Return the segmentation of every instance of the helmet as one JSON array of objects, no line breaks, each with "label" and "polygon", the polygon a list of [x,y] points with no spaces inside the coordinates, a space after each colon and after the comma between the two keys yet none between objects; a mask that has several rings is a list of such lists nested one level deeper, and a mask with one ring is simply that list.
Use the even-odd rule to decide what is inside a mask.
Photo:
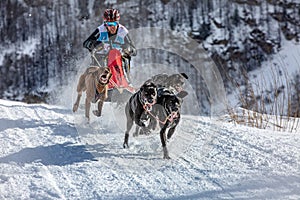
[{"label": "helmet", "polygon": [[106,9],[103,15],[103,20],[106,22],[110,22],[119,21],[120,17],[119,11],[116,9]]}]

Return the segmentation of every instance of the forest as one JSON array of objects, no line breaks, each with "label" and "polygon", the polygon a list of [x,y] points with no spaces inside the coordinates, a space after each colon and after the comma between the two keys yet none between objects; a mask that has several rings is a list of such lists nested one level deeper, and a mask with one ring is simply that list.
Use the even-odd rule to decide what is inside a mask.
[{"label": "forest", "polygon": [[[43,102],[51,102],[50,96],[63,86],[67,86],[77,73],[83,68],[89,55],[87,50],[83,48],[82,43],[102,22],[102,15],[104,10],[111,7],[119,9],[121,14],[120,23],[124,24],[130,30],[146,27],[155,27],[165,29],[197,41],[218,68],[221,73],[227,93],[231,94],[238,89],[243,99],[239,99],[239,105],[255,110],[257,99],[265,105],[274,102],[276,97],[285,86],[278,84],[273,90],[263,97],[263,93],[250,95],[251,89],[248,83],[251,78],[248,74],[264,67],[263,63],[268,61],[277,56],[283,46],[288,43],[299,45],[300,33],[300,3],[295,0],[200,0],[185,1],[165,0],[158,1],[150,0],[143,1],[127,0],[107,1],[53,0],[55,1],[41,0],[32,1],[26,0],[1,0],[0,5],[1,12],[0,25],[0,98],[16,100],[32,103]],[[139,77],[142,71],[137,68],[150,63],[157,63],[174,67],[178,71],[184,71],[192,77],[189,81],[196,93],[204,113],[209,108],[209,95],[203,79],[194,67],[183,58],[173,53],[156,48],[147,49],[139,49],[138,56],[132,60],[137,69],[133,71],[132,77]],[[300,96],[300,84],[299,79],[300,71],[289,78],[289,108],[293,115],[300,116],[299,108]],[[134,35],[133,41],[138,43],[148,38],[142,35]],[[283,66],[283,68],[300,68],[300,64],[296,66]],[[149,72],[156,70],[154,66],[149,68]]]}]

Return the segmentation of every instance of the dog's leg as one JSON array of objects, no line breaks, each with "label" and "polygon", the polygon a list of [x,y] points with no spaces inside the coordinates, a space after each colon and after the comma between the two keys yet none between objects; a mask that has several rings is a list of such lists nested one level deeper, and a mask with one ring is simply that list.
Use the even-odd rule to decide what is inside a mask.
[{"label": "dog's leg", "polygon": [[160,137],[163,149],[163,158],[166,159],[170,159],[170,158],[166,145],[166,130],[168,126],[168,123],[166,123],[163,127],[160,132]]},{"label": "dog's leg", "polygon": [[167,135],[167,139],[170,139],[174,133],[176,128],[176,126],[175,126],[171,128],[170,128]]},{"label": "dog's leg", "polygon": [[98,113],[99,115],[97,116],[101,116],[102,112],[103,105],[104,103],[104,99],[100,99],[100,101],[98,103]]},{"label": "dog's leg", "polygon": [[125,133],[124,143],[123,144],[123,148],[129,148],[128,139],[129,141],[129,133],[133,125],[133,120],[131,119],[127,119],[127,129]]},{"label": "dog's leg", "polygon": [[[150,118],[148,127],[149,131],[150,129],[155,130],[157,126],[158,120],[153,116],[148,117]],[[156,116],[155,110],[153,112]]]},{"label": "dog's leg", "polygon": [[140,127],[138,126],[136,126],[136,129],[134,133],[133,132],[133,137],[137,137],[139,135]]},{"label": "dog's leg", "polygon": [[73,108],[73,112],[76,112],[78,110],[79,104],[82,94],[80,91],[77,96],[76,102],[74,103]]},{"label": "dog's leg", "polygon": [[89,119],[89,114],[91,105],[91,101],[87,98],[86,97],[85,106],[85,115],[89,122],[90,117]]},{"label": "dog's leg", "polygon": [[133,114],[132,110],[130,110],[128,102],[125,107],[125,111],[127,120],[127,125],[124,139],[123,148],[129,147],[128,143],[129,137],[129,133],[133,125]]},{"label": "dog's leg", "polygon": [[93,113],[95,116],[100,117],[102,113],[103,103],[104,105],[104,100],[100,99],[98,103],[98,110],[94,110]]},{"label": "dog's leg", "polygon": [[179,123],[180,119],[180,115],[178,112],[178,118],[173,121],[173,122],[175,125],[171,128],[169,130],[167,135],[167,139],[170,139],[174,133],[176,128]]},{"label": "dog's leg", "polygon": [[141,119],[142,114],[144,110],[142,109],[138,109],[135,114],[134,116],[134,120],[137,125],[141,127],[145,127],[146,125],[145,124]]}]

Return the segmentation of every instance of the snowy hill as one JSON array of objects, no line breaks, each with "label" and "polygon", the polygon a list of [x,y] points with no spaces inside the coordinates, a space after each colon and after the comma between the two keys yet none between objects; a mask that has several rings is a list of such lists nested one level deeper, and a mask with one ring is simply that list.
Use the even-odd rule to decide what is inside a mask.
[{"label": "snowy hill", "polygon": [[172,160],[163,160],[158,135],[130,138],[129,149],[122,149],[124,133],[122,126],[115,121],[120,117],[112,112],[113,106],[105,103],[104,110],[104,117],[98,118],[93,118],[89,127],[83,123],[83,109],[77,114],[73,114],[69,108],[39,104],[26,104],[10,101],[0,100],[0,111],[1,115],[0,126],[0,199],[300,199],[300,140],[299,133],[276,132],[240,126],[215,120],[213,118],[184,115],[182,120],[174,136],[168,144]]}]

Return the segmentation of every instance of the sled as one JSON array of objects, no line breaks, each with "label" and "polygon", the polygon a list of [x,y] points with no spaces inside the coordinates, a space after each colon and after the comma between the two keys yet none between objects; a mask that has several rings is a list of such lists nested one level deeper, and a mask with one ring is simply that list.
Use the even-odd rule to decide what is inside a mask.
[{"label": "sled", "polygon": [[[114,102],[124,102],[128,100],[133,93],[135,93],[135,88],[134,88],[130,85],[128,76],[124,69],[122,65],[122,56],[119,50],[115,49],[111,49],[108,54],[103,58],[105,58],[102,63],[106,64],[107,66],[110,70],[112,74],[108,87],[108,97],[107,101]],[[101,66],[94,54],[93,55],[94,59],[96,60],[99,66]]]}]

